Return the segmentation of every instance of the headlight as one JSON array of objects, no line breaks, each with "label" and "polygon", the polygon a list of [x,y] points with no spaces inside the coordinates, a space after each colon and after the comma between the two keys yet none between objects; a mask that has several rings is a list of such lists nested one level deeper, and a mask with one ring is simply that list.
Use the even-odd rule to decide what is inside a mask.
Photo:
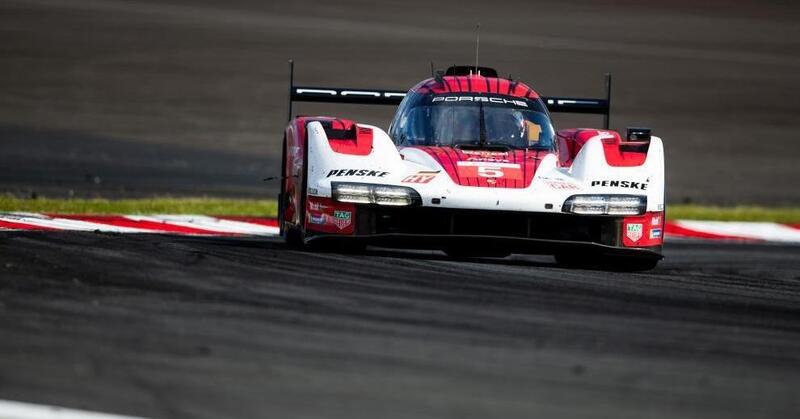
[{"label": "headlight", "polygon": [[417,204],[421,202],[420,196],[414,189],[406,187],[398,186],[334,182],[332,185],[332,196],[335,201],[342,202],[365,204],[374,204],[392,206],[407,206]]},{"label": "headlight", "polygon": [[622,195],[574,195],[567,199],[562,207],[562,211],[576,214],[591,215],[640,215],[645,213],[647,205],[647,198],[644,196]]}]

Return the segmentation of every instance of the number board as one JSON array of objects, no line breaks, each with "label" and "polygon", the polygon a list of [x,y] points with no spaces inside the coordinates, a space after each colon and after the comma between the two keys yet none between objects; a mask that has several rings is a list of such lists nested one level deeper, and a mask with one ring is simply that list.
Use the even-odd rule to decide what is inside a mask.
[{"label": "number board", "polygon": [[487,162],[458,162],[458,175],[461,177],[474,177],[497,178],[502,178],[508,180],[522,180],[522,171],[519,164],[509,163]]}]

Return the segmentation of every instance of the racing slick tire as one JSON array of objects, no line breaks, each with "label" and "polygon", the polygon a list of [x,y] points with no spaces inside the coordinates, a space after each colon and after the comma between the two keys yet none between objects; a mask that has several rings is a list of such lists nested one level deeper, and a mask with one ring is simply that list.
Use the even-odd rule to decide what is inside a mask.
[{"label": "racing slick tire", "polygon": [[563,267],[584,269],[591,268],[598,268],[603,270],[623,272],[631,272],[651,270],[657,266],[659,259],[627,256],[603,256],[595,254],[590,254],[568,253],[564,252],[555,254],[555,258],[558,265]]},{"label": "racing slick tire", "polygon": [[501,258],[509,256],[512,253],[504,249],[484,249],[461,247],[450,247],[443,250],[449,257],[456,258],[490,257]]},{"label": "racing slick tire", "polygon": [[659,259],[651,258],[629,257],[612,257],[603,261],[601,267],[606,270],[622,272],[634,272],[651,270],[655,268],[659,262]]},{"label": "racing slick tire", "polygon": [[280,230],[287,244],[294,247],[302,247],[304,243],[305,232],[303,226],[305,218],[306,183],[306,163],[304,158],[303,167],[303,175],[301,191],[301,201],[298,209],[299,213],[300,226],[294,225],[285,221],[284,216],[287,207],[288,207],[290,197],[286,190],[286,179],[283,177],[286,176],[287,152],[287,139],[284,137],[282,149],[282,160],[281,185],[279,199],[279,210]]},{"label": "racing slick tire", "polygon": [[306,250],[323,253],[355,254],[361,254],[365,252],[367,245],[361,242],[353,241],[343,241],[335,240],[331,241],[321,240],[313,240],[305,245]]},{"label": "racing slick tire", "polygon": [[589,268],[597,266],[599,264],[600,260],[599,256],[593,253],[582,253],[584,254],[573,252],[559,252],[554,255],[557,264],[562,267],[571,268]]}]

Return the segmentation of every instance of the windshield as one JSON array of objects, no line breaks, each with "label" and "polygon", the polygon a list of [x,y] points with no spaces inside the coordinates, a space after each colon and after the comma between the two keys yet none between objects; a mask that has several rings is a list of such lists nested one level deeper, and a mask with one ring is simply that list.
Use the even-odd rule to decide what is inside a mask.
[{"label": "windshield", "polygon": [[552,149],[554,133],[549,119],[540,103],[522,99],[469,94],[463,95],[417,96],[415,103],[402,104],[389,132],[397,145],[413,146],[418,145],[445,146],[468,145],[478,146],[482,145],[545,149]]}]

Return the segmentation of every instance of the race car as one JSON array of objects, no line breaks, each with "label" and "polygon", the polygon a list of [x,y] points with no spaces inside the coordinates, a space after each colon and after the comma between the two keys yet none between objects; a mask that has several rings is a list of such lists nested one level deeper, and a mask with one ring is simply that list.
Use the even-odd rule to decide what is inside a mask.
[{"label": "race car", "polygon": [[[436,72],[407,91],[294,86],[292,65],[289,102],[289,121],[283,141],[281,188],[278,200],[280,233],[289,244],[312,247],[325,245],[340,249],[362,248],[366,245],[441,250],[453,257],[506,256],[513,253],[553,254],[559,264],[629,270],[653,269],[662,257],[665,216],[664,157],[662,141],[646,128],[628,128],[625,138],[609,129],[611,78],[606,74],[606,97],[602,99],[543,97],[522,81],[498,77],[496,70],[487,67],[455,66]],[[292,116],[293,101],[399,105],[388,129],[330,116]],[[551,111],[604,114],[604,129],[579,128],[556,130],[551,122]]]}]

